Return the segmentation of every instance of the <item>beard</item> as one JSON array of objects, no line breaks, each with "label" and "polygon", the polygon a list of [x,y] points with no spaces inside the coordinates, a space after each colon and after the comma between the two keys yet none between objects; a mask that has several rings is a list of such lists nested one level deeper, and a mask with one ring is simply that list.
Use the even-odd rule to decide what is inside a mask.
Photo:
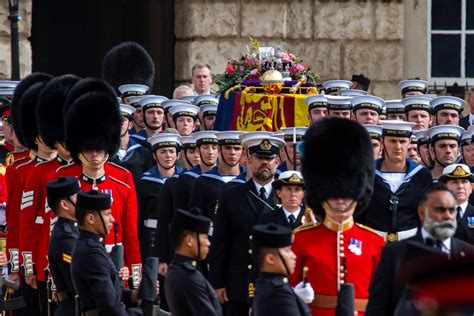
[{"label": "beard", "polygon": [[429,233],[437,240],[443,241],[453,236],[457,228],[457,220],[446,220],[436,221],[431,218],[427,213],[425,219],[423,223],[423,228]]},{"label": "beard", "polygon": [[275,173],[276,172],[272,171],[269,167],[263,167],[261,168],[252,172],[252,176],[258,180],[263,181],[267,181],[273,178]]}]

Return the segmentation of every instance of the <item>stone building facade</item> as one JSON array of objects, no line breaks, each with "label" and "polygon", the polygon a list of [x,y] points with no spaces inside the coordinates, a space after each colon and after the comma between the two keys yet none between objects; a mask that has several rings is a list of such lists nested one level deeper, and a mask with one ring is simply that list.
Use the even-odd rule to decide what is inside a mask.
[{"label": "stone building facade", "polygon": [[187,81],[190,77],[190,67],[197,62],[208,62],[216,73],[223,71],[228,57],[237,57],[244,53],[249,36],[257,38],[262,46],[280,45],[284,51],[289,51],[304,58],[306,63],[317,73],[322,81],[330,79],[350,79],[353,73],[362,73],[372,80],[371,93],[386,98],[400,98],[398,83],[401,79],[418,76],[426,79],[426,29],[427,1],[415,0],[369,0],[365,1],[357,0],[261,0],[257,1],[229,0],[212,1],[194,0],[177,0],[175,8],[175,32],[176,38],[175,81]]}]

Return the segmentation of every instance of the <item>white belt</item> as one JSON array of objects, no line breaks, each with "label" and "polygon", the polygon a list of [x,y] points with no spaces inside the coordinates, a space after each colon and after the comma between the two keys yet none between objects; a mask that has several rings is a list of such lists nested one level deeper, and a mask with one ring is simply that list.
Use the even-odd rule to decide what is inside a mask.
[{"label": "white belt", "polygon": [[[114,244],[106,244],[104,245],[107,253],[109,253],[113,250],[111,249],[116,245]],[[121,241],[120,243],[117,243],[117,245],[122,245]]]},{"label": "white belt", "polygon": [[412,237],[416,235],[418,228],[413,228],[411,229],[394,233],[389,233],[376,230],[376,232],[380,234],[384,238],[386,242],[391,242],[403,240]]},{"label": "white belt", "polygon": [[144,221],[144,226],[150,228],[155,228],[156,230],[158,222],[157,219],[147,219],[145,220]]}]

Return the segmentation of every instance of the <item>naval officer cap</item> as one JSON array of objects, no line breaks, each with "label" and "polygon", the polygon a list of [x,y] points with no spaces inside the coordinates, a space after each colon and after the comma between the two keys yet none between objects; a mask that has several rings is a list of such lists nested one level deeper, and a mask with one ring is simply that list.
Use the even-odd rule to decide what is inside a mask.
[{"label": "naval officer cap", "polygon": [[427,135],[430,139],[430,143],[433,144],[437,141],[443,139],[451,139],[460,142],[462,134],[463,134],[464,130],[462,127],[454,125],[438,125],[432,127],[427,130]]},{"label": "naval officer cap", "polygon": [[180,135],[179,140],[181,144],[181,148],[184,150],[189,149],[195,149],[196,147],[196,138],[193,136],[181,136]]},{"label": "naval officer cap", "polygon": [[131,119],[135,111],[135,108],[132,106],[125,104],[120,104],[120,110],[122,114],[122,115],[129,119]]},{"label": "naval officer cap", "polygon": [[433,109],[433,113],[437,113],[439,110],[446,109],[454,110],[460,113],[464,110],[463,109],[465,101],[457,97],[451,96],[441,96],[439,97],[433,98],[430,103]]},{"label": "naval officer cap", "polygon": [[204,216],[199,208],[193,208],[190,210],[177,209],[170,226],[174,230],[184,230],[200,234],[209,234],[211,223],[211,221],[208,217]]},{"label": "naval officer cap", "polygon": [[177,149],[179,149],[180,144],[179,141],[180,136],[178,134],[170,133],[160,133],[153,136],[149,138],[148,137],[148,141],[151,145],[153,150],[154,151],[161,148],[173,147]]},{"label": "naval officer cap", "polygon": [[197,146],[204,144],[218,144],[217,131],[213,131],[209,130],[210,131],[201,131],[193,133],[192,136],[195,137]]},{"label": "naval officer cap", "polygon": [[253,229],[252,240],[252,244],[254,248],[282,248],[287,247],[291,245],[292,237],[292,231],[290,228],[279,225],[272,223],[267,224],[254,225]]},{"label": "naval officer cap", "polygon": [[281,131],[277,131],[279,132],[272,132],[271,134],[272,136],[282,140],[284,141],[285,140],[285,136],[283,132]]},{"label": "naval officer cap", "polygon": [[408,80],[403,80],[399,82],[399,88],[400,86],[402,96],[405,96],[407,93],[412,92],[418,92],[422,94],[426,94],[427,92],[428,87],[429,83],[425,81],[417,79],[410,79]]},{"label": "naval officer cap", "polygon": [[352,97],[336,96],[331,95],[327,95],[328,109],[331,110],[352,110],[352,106],[351,101]]},{"label": "naval officer cap", "polygon": [[259,157],[268,158],[273,158],[277,157],[279,153],[279,149],[285,147],[285,142],[278,138],[268,135],[269,136],[259,134],[259,132],[252,132],[244,139],[243,140],[242,145],[248,149],[250,155],[255,155]]},{"label": "naval officer cap", "polygon": [[216,133],[216,135],[218,140],[218,144],[221,145],[241,145],[242,143],[240,136],[245,132],[239,131],[223,131]]},{"label": "naval officer cap", "polygon": [[380,125],[364,124],[363,126],[367,131],[371,139],[379,140],[380,141],[382,137],[382,128]]},{"label": "naval officer cap", "polygon": [[452,164],[447,166],[443,169],[443,173],[442,175],[439,179],[439,181],[445,183],[449,180],[460,179],[467,179],[471,182],[473,182],[472,174],[470,170],[469,166],[468,166],[464,164]]},{"label": "naval officer cap", "polygon": [[360,109],[368,109],[376,111],[379,115],[382,111],[383,107],[385,103],[384,100],[378,97],[370,95],[366,95],[364,96],[358,96],[354,97],[349,101],[351,102],[353,111],[356,111]]},{"label": "naval officer cap", "polygon": [[213,105],[217,105],[219,101],[217,97],[215,95],[211,94],[203,94],[194,97],[194,101],[193,101],[196,106],[201,107],[201,106],[210,104]]},{"label": "naval officer cap", "polygon": [[413,133],[415,136],[417,140],[417,145],[419,146],[424,145],[429,143],[429,138],[427,135],[427,131],[426,129],[424,130],[419,130],[413,131]]},{"label": "naval officer cap", "polygon": [[211,116],[215,116],[217,113],[217,108],[218,108],[217,104],[206,104],[200,106],[200,110],[202,113],[203,117]]},{"label": "naval officer cap", "polygon": [[302,140],[303,137],[307,130],[307,127],[289,127],[282,129],[282,131],[284,136],[283,138],[285,142],[292,142],[295,140],[298,142]]},{"label": "naval officer cap", "polygon": [[351,85],[352,87],[352,82],[347,80],[330,80],[322,83],[324,90],[326,94],[337,93],[342,90],[345,90],[350,89]]},{"label": "naval officer cap", "polygon": [[314,108],[322,108],[327,109],[327,105],[328,106],[326,97],[323,95],[313,95],[305,98],[305,102],[308,106],[308,111],[310,111]]},{"label": "naval officer cap", "polygon": [[285,171],[280,174],[277,180],[272,181],[272,188],[276,190],[281,188],[282,186],[287,185],[301,186],[303,189],[305,185],[303,177],[300,171]]},{"label": "naval officer cap", "polygon": [[414,127],[415,123],[395,120],[384,120],[386,121],[381,121],[382,131],[382,136],[402,137],[406,137],[410,138],[412,133],[413,125]]},{"label": "naval officer cap", "polygon": [[57,211],[56,207],[58,202],[62,199],[68,198],[72,196],[80,191],[79,183],[76,177],[60,177],[48,182],[46,186],[47,194],[47,198],[48,206],[55,212]]},{"label": "naval officer cap", "polygon": [[401,100],[397,99],[393,100],[389,100],[385,101],[385,106],[387,114],[401,114],[405,113],[405,108]]},{"label": "naval officer cap", "polygon": [[118,86],[118,89],[121,95],[121,98],[124,99],[128,97],[136,96],[145,95],[149,89],[149,87],[145,85],[139,84],[126,84]]},{"label": "naval officer cap", "polygon": [[364,96],[369,94],[367,92],[363,90],[353,89],[349,89],[345,90],[341,90],[340,93],[341,96],[347,96],[351,97]]},{"label": "naval officer cap", "polygon": [[158,95],[150,95],[139,100],[139,103],[142,108],[143,112],[150,108],[162,108],[162,102],[169,100],[167,97]]},{"label": "naval officer cap", "polygon": [[188,103],[182,102],[184,103],[177,104],[170,107],[169,111],[175,121],[178,117],[187,116],[185,117],[190,117],[194,119],[196,119],[197,115],[199,111],[199,107],[196,106]]},{"label": "naval officer cap", "polygon": [[431,113],[431,108],[432,108],[430,103],[431,99],[427,97],[423,96],[409,96],[401,100],[402,104],[404,105],[405,113],[407,113],[412,110],[422,110]]}]

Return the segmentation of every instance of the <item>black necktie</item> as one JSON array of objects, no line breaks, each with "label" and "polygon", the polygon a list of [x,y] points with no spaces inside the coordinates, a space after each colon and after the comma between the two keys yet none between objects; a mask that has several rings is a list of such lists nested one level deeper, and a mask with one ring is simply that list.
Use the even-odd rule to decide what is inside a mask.
[{"label": "black necktie", "polygon": [[295,223],[296,219],[294,215],[292,214],[291,213],[288,217],[288,221],[290,225],[290,227],[293,227]]},{"label": "black necktie", "polygon": [[457,222],[460,223],[462,218],[462,213],[461,215],[462,210],[461,206],[457,206],[456,211],[457,211],[456,218]]},{"label": "black necktie", "polygon": [[266,195],[266,191],[264,187],[261,187],[259,191],[259,196],[262,200],[266,201],[267,199]]},{"label": "black necktie", "polygon": [[442,250],[442,241],[436,240],[432,238],[428,237],[429,238],[426,238],[425,242],[427,245],[437,249]]}]

